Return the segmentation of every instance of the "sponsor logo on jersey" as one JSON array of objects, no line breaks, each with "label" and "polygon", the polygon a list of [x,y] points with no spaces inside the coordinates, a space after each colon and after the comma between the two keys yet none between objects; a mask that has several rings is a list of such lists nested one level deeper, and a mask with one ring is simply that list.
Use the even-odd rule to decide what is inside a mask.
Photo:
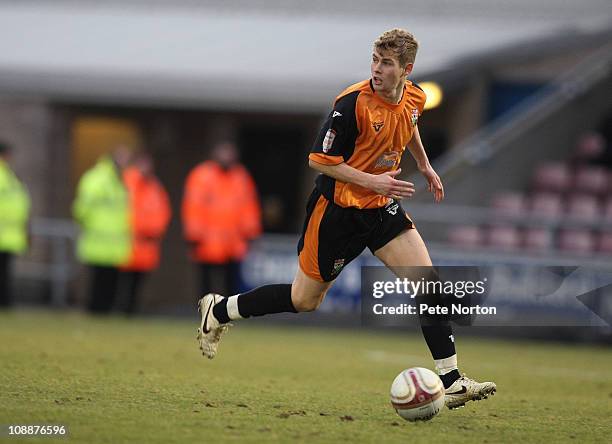
[{"label": "sponsor logo on jersey", "polygon": [[392,168],[396,163],[399,157],[399,153],[395,151],[389,151],[384,153],[377,159],[374,168]]},{"label": "sponsor logo on jersey", "polygon": [[416,126],[419,116],[418,109],[414,108],[416,109],[412,109],[411,114],[411,122],[412,126]]},{"label": "sponsor logo on jersey", "polygon": [[333,129],[329,129],[326,134],[323,141],[322,145],[322,149],[324,153],[328,153],[332,147],[336,134],[336,133]]},{"label": "sponsor logo on jersey", "polygon": [[380,130],[384,125],[384,121],[375,121],[371,123],[376,132],[379,132]]},{"label": "sponsor logo on jersey", "polygon": [[341,115],[343,114],[337,111],[334,111],[332,115],[332,118],[343,116]]},{"label": "sponsor logo on jersey", "polygon": [[344,266],[345,262],[345,259],[343,258],[341,259],[336,259],[334,262],[333,266],[332,275],[336,275],[337,274],[341,271]]}]

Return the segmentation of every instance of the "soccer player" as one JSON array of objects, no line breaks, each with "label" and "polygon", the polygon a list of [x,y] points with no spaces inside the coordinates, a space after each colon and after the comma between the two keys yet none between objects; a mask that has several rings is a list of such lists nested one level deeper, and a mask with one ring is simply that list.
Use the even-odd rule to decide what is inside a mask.
[{"label": "soccer player", "polygon": [[[415,84],[405,79],[412,71],[418,45],[412,34],[399,28],[384,32],[374,43],[371,66],[371,78],[350,86],[339,95],[309,155],[309,166],[320,172],[309,200],[302,235],[298,245],[299,266],[292,284],[266,285],[244,293],[227,297],[209,293],[199,301],[201,320],[197,338],[204,355],[212,359],[217,352],[218,342],[232,320],[283,312],[306,312],[316,310],[335,279],[346,265],[367,248],[399,277],[406,277],[406,267],[431,267],[432,263],[425,244],[410,219],[399,204],[399,199],[411,197],[415,191],[414,184],[394,178],[400,173],[399,164],[404,151],[407,146],[437,203],[445,197],[442,182],[430,164],[420,138],[417,123],[426,101],[425,93]],[[459,407],[471,400],[482,399],[495,392],[497,386],[491,382],[480,383],[459,374],[452,329],[447,319],[423,317],[419,318],[424,337],[434,359],[436,368],[446,390],[445,401],[449,408]]]}]

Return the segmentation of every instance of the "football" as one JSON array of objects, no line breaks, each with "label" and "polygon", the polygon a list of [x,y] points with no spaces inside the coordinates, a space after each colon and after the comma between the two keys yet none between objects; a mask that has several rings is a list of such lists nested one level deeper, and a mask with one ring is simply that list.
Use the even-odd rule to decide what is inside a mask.
[{"label": "football", "polygon": [[439,377],[432,371],[424,368],[414,367],[402,371],[393,381],[390,392],[391,404],[400,417],[408,421],[426,421],[431,419],[440,412],[444,404],[444,387]]}]

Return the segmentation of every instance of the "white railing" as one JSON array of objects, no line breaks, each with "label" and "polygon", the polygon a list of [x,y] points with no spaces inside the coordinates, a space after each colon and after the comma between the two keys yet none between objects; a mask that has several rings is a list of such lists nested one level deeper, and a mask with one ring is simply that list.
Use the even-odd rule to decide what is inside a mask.
[{"label": "white railing", "polygon": [[47,250],[40,252],[43,259],[39,259],[32,255],[26,254],[20,261],[19,277],[34,280],[42,280],[50,283],[51,297],[51,305],[61,307],[67,304],[69,284],[76,274],[77,266],[74,256],[74,250],[77,231],[73,222],[65,219],[41,218],[34,218],[30,226],[34,250],[37,242],[44,242]]},{"label": "white railing", "polygon": [[402,203],[406,209],[421,221],[441,223],[464,224],[478,224],[507,223],[524,227],[533,227],[555,229],[568,229],[581,228],[595,230],[612,229],[612,221],[603,219],[591,220],[585,220],[571,216],[565,215],[561,217],[546,217],[528,213],[512,214],[506,214],[499,210],[491,208],[465,205],[441,204],[427,204],[407,201]]}]

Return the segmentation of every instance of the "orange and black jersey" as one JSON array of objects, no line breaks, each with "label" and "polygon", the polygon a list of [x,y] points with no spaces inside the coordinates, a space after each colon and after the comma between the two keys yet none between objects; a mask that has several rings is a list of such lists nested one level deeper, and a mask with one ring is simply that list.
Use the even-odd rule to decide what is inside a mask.
[{"label": "orange and black jersey", "polygon": [[[309,160],[326,165],[337,165],[343,162],[357,169],[368,173],[377,174],[397,169],[406,146],[411,139],[425,103],[426,95],[416,84],[406,80],[402,97],[398,104],[388,103],[375,93],[370,80],[365,80],[349,87],[336,98],[333,109],[330,113],[317,138],[309,156]],[[342,207],[371,208],[383,207],[388,203],[389,199],[361,186],[342,182],[322,174],[317,177],[316,186],[324,197]]]}]

